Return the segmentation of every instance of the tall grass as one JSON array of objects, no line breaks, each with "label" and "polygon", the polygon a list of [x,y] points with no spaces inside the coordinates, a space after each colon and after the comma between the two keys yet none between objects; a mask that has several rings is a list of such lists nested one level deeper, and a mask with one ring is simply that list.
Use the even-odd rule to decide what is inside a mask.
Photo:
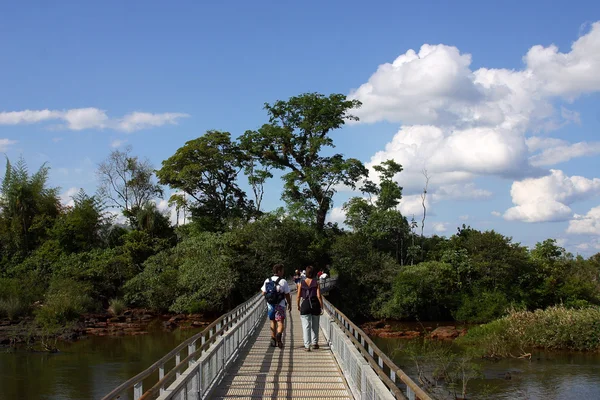
[{"label": "tall grass", "polygon": [[27,314],[28,310],[27,304],[17,297],[10,297],[5,299],[0,299],[0,317],[7,316],[10,320],[14,320],[18,317]]},{"label": "tall grass", "polygon": [[486,356],[505,357],[511,355],[517,351],[523,353],[530,351],[534,348],[574,350],[579,351],[600,351],[600,307],[590,307],[575,309],[562,306],[553,306],[544,310],[528,311],[510,311],[507,316],[487,324],[471,329],[465,337],[459,339],[459,343],[479,345]]}]

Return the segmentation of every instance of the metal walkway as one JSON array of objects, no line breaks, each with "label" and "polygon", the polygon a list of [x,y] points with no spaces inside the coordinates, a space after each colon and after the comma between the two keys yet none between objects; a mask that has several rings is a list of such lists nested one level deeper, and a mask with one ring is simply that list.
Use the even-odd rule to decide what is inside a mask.
[{"label": "metal walkway", "polygon": [[[433,399],[385,355],[364,332],[328,301],[324,299],[325,309],[320,321],[319,350],[304,352],[300,314],[294,307],[287,320],[283,349],[270,347],[270,333],[269,322],[266,318],[266,303],[262,294],[258,294],[217,319],[201,332],[187,339],[148,368],[120,385],[105,396],[102,400],[193,400],[218,399],[344,399],[377,400],[409,399],[431,400]],[[335,278],[322,283],[321,291],[326,292],[335,285]]]},{"label": "metal walkway", "polygon": [[[320,348],[309,352],[304,351],[303,338],[300,315],[296,307],[292,307],[292,312],[288,315],[284,337],[284,345],[283,349],[270,347],[270,325],[267,319],[254,337],[250,340],[251,344],[241,353],[239,358],[228,370],[213,394],[213,399],[254,399],[261,398],[284,399],[353,399],[342,373],[328,345],[324,333],[320,332],[319,342]],[[294,295],[292,305],[296,304]]]}]

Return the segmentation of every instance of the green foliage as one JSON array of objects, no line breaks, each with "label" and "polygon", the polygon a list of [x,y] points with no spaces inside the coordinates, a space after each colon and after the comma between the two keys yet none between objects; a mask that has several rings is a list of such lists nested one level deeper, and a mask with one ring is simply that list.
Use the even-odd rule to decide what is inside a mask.
[{"label": "green foliage", "polygon": [[374,316],[384,316],[383,305],[387,303],[392,293],[392,286],[393,278],[400,268],[393,257],[374,249],[368,238],[359,234],[339,236],[332,246],[333,267],[338,274],[338,283],[340,290],[333,294],[335,304],[339,304],[343,310],[350,318],[365,319]]},{"label": "green foliage", "polygon": [[179,267],[178,260],[175,253],[172,249],[167,249],[147,259],[144,263],[142,272],[136,275],[124,285],[125,301],[133,306],[140,307],[146,307],[163,312],[168,311],[171,306],[179,295],[180,289],[178,281]]},{"label": "green foliage", "polygon": [[477,292],[472,295],[465,294],[462,298],[459,307],[453,314],[454,320],[474,323],[482,323],[490,321],[500,317],[505,314],[510,305],[508,300],[502,292],[494,292],[485,291],[481,292]]},{"label": "green foliage", "polygon": [[15,257],[21,260],[46,239],[48,229],[53,225],[60,212],[60,207],[57,188],[47,188],[49,167],[44,165],[31,176],[23,159],[19,160],[14,167],[7,158],[5,175],[0,190],[0,250],[5,263]]},{"label": "green foliage", "polygon": [[359,160],[351,158],[346,159],[340,154],[326,156],[320,153],[326,147],[334,147],[330,132],[343,126],[347,120],[357,120],[358,118],[348,113],[362,104],[356,100],[347,100],[343,94],[333,94],[328,97],[317,93],[308,93],[293,97],[286,101],[279,100],[272,105],[264,104],[269,117],[269,122],[256,131],[246,131],[241,138],[241,146],[251,157],[255,157],[265,166],[289,171],[283,176],[284,184],[284,192],[282,197],[291,208],[304,211],[313,216],[318,230],[324,230],[326,215],[332,205],[332,198],[336,191],[336,186],[341,183],[353,187],[360,178],[366,176],[368,172]]},{"label": "green foliage", "polygon": [[165,184],[182,191],[189,195],[195,202],[189,205],[194,222],[200,225],[202,230],[213,231],[220,231],[224,229],[228,219],[246,216],[252,210],[247,201],[245,192],[237,185],[237,177],[244,165],[246,158],[235,142],[231,141],[230,132],[208,131],[205,135],[187,142],[184,146],[178,149],[174,155],[162,162],[162,167],[157,173],[160,183]]},{"label": "green foliage", "polygon": [[52,238],[57,240],[61,248],[68,253],[88,251],[94,248],[102,246],[102,233],[108,228],[109,220],[104,214],[104,207],[100,200],[93,196],[89,196],[82,190],[73,198],[74,206],[66,211],[56,222],[50,234]]},{"label": "green foliage", "polygon": [[109,302],[109,312],[115,316],[121,316],[124,311],[126,307],[126,306],[125,302],[121,299],[111,299]]},{"label": "green foliage", "polygon": [[569,308],[562,306],[553,306],[545,310],[527,311],[511,311],[506,317],[470,330],[466,336],[458,340],[465,344],[473,344],[479,346],[484,355],[504,357],[510,355],[515,351],[527,352],[534,348],[595,351],[600,350],[600,307],[589,307],[578,309]]},{"label": "green foliage", "polygon": [[441,262],[431,261],[417,264],[404,266],[402,270],[395,275],[393,294],[389,302],[384,306],[384,316],[393,317],[444,320],[448,319],[459,300],[457,291],[458,281],[456,272],[450,264]]},{"label": "green foliage", "polygon": [[0,317],[6,316],[11,320],[15,320],[16,318],[21,316],[27,314],[29,307],[23,303],[21,299],[17,297],[9,297],[4,299],[0,299]]},{"label": "green foliage", "polygon": [[44,304],[36,313],[36,322],[46,329],[55,329],[68,323],[78,319],[80,314],[88,310],[92,305],[92,299],[89,294],[90,290],[90,286],[70,279],[54,279],[51,283],[45,298]]},{"label": "green foliage", "polygon": [[140,160],[138,157],[131,154],[132,149],[129,145],[124,151],[118,150],[113,150],[104,162],[100,164],[98,168],[97,173],[100,183],[99,191],[101,195],[109,201],[111,205],[121,209],[124,216],[129,219],[131,225],[135,225],[135,213],[156,197],[161,197],[163,193],[162,188],[153,181],[153,170],[152,166],[148,160]]}]

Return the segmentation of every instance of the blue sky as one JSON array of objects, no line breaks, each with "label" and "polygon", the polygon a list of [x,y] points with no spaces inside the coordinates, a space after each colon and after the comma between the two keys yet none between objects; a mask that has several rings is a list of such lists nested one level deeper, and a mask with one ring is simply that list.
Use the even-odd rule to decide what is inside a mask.
[{"label": "blue sky", "polygon": [[[406,188],[402,211],[419,219],[418,194],[424,184],[420,171],[425,167],[431,176],[429,212],[425,230],[451,235],[462,222],[481,229],[495,229],[527,245],[554,236],[571,251],[587,255],[600,251],[600,174],[598,169],[600,113],[600,24],[600,4],[592,1],[565,1],[554,5],[539,1],[467,2],[313,2],[194,2],[114,1],[92,2],[63,1],[59,2],[3,2],[0,6],[0,148],[12,161],[22,155],[32,170],[47,161],[51,167],[51,183],[66,193],[81,187],[92,193],[96,189],[95,168],[116,146],[132,145],[134,154],[148,157],[156,167],[187,141],[210,129],[228,130],[235,136],[266,122],[262,104],[305,92],[343,93],[362,101],[361,122],[333,134],[340,152],[360,159],[370,166],[386,158],[394,158],[407,169],[396,178]],[[279,206],[280,181],[270,182],[265,207]],[[354,193],[340,192],[330,218],[343,220],[341,204]]]}]

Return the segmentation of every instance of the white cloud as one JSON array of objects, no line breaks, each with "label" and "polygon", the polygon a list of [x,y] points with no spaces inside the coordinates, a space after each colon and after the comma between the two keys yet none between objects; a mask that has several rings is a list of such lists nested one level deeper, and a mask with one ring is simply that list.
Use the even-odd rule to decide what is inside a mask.
[{"label": "white cloud", "polygon": [[497,211],[492,211],[491,214],[494,216],[499,217],[503,214]]},{"label": "white cloud", "polygon": [[517,220],[527,222],[544,222],[568,220],[573,214],[569,206],[574,202],[584,200],[600,193],[600,178],[589,179],[579,176],[568,177],[561,170],[550,170],[550,175],[540,178],[531,178],[514,182],[511,188],[512,201],[516,205],[504,212],[504,218],[508,220]]},{"label": "white cloud", "polygon": [[74,206],[74,202],[73,197],[78,193],[80,189],[76,187],[72,187],[67,190],[67,191],[63,192],[60,196],[61,203],[65,206],[72,207]]},{"label": "white cloud", "polygon": [[465,221],[469,220],[470,216],[468,215],[463,215],[459,216],[459,219],[463,221]]},{"label": "white cloud", "polygon": [[[418,51],[410,50],[396,58],[393,62],[380,65],[368,81],[349,93],[349,98],[360,100],[364,105],[355,112],[362,122],[371,123],[381,121],[400,122],[402,126],[385,149],[373,155],[367,166],[371,167],[387,159],[393,159],[403,165],[404,170],[397,178],[408,194],[421,192],[424,180],[421,171],[425,168],[431,175],[430,185],[433,192],[442,186],[468,183],[478,176],[497,176],[518,179],[540,177],[546,172],[539,167],[566,161],[571,158],[600,153],[600,145],[586,142],[571,144],[557,139],[527,138],[528,133],[557,129],[568,123],[580,123],[579,114],[563,107],[558,110],[551,104],[557,96],[570,101],[581,94],[600,90],[600,39],[600,22],[592,24],[590,31],[575,42],[569,53],[559,53],[556,47],[533,46],[524,57],[524,67],[519,70],[484,68],[471,70],[471,55],[462,53],[454,46],[424,44]],[[510,218],[529,220],[524,215],[533,214],[535,206],[531,203],[509,213]],[[564,205],[547,203],[550,208],[564,219],[570,210]],[[521,211],[522,217],[517,217],[516,211]]]},{"label": "white cloud", "polygon": [[0,141],[0,152],[5,152],[12,145],[17,143],[17,141],[9,139],[3,138],[1,138]]},{"label": "white cloud", "polygon": [[65,139],[61,137],[55,137],[51,139],[53,140],[52,141],[55,143],[57,143]]},{"label": "white cloud", "polygon": [[117,140],[113,140],[110,145],[111,148],[118,148],[120,147],[127,142],[126,140],[116,139]]},{"label": "white cloud", "polygon": [[444,222],[438,222],[433,224],[433,228],[434,232],[438,233],[442,233],[447,231],[447,227],[448,223]]},{"label": "white cloud", "polygon": [[[568,161],[573,158],[575,158],[600,154],[600,142],[580,142],[572,144],[562,140],[548,138],[544,144],[546,146],[541,153],[535,155],[529,158],[531,165],[536,166],[549,166]],[[535,143],[531,148],[535,148],[541,144]],[[553,146],[549,144],[553,142]],[[529,138],[534,139],[535,137]]]},{"label": "white cloud", "polygon": [[567,233],[574,234],[583,234],[600,235],[600,206],[592,208],[586,215],[581,215],[575,214],[573,219],[569,221],[569,225],[567,229]]},{"label": "white cloud", "polygon": [[486,190],[477,188],[474,183],[469,183],[467,184],[463,184],[441,185],[432,195],[432,200],[435,202],[443,200],[457,200],[480,199],[485,199],[491,197],[492,193]]},{"label": "white cloud", "polygon": [[89,129],[111,129],[125,132],[129,132],[171,124],[169,125],[177,124],[178,120],[182,118],[188,117],[188,115],[183,113],[160,113],[156,114],[143,112],[135,112],[128,114],[121,118],[110,118],[105,111],[93,107],[64,110],[28,110],[20,111],[0,112],[0,125],[7,125],[30,124],[52,121],[62,121],[66,124],[59,126],[74,131]]},{"label": "white cloud", "polygon": [[188,117],[188,115],[183,113],[170,113],[154,114],[142,112],[133,112],[125,116],[118,122],[117,129],[126,132],[131,132],[152,127],[162,126],[168,124],[172,125],[177,124],[178,120],[182,118]]},{"label": "white cloud", "polygon": [[[410,220],[414,214],[415,219],[419,219],[423,213],[423,208],[422,199],[420,195],[406,195],[408,196],[403,196],[398,207],[397,207],[402,214]],[[428,211],[428,214],[431,215],[431,203],[429,198],[426,198],[425,205]]]},{"label": "white cloud", "polygon": [[334,207],[330,210],[329,215],[329,221],[333,223],[337,223],[341,225],[343,225],[346,217],[346,213],[344,211],[342,207]]}]

